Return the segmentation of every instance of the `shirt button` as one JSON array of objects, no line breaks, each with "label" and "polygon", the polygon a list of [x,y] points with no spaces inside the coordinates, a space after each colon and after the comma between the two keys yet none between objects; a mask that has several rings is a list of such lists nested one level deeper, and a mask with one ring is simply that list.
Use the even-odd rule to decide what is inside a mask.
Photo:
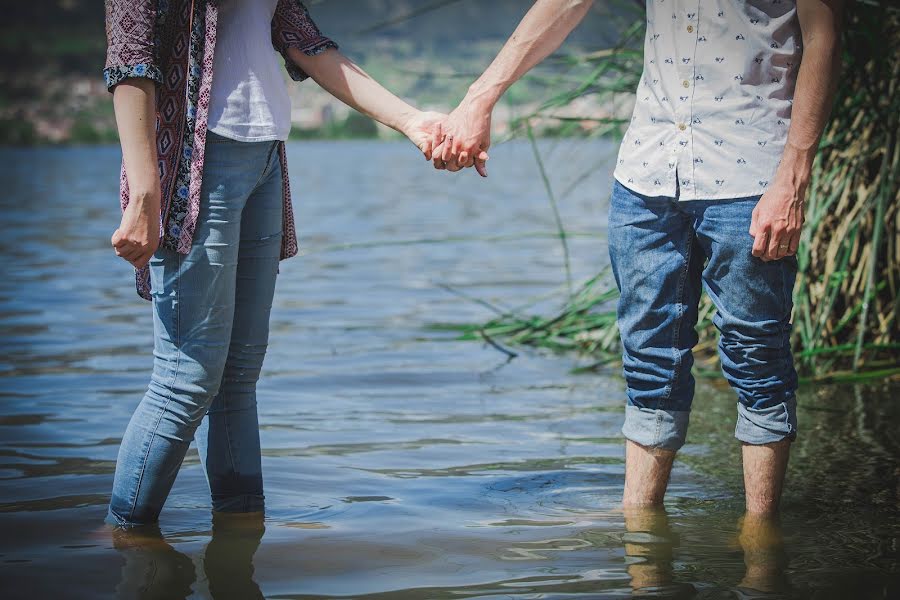
[{"label": "shirt button", "polygon": [[678,129],[682,131],[686,130],[686,124],[684,123],[679,123],[678,125]]},{"label": "shirt button", "polygon": [[684,80],[683,83],[683,87],[688,88],[690,84],[688,80]]},{"label": "shirt button", "polygon": [[687,31],[688,33],[692,33],[694,29],[695,28],[691,25],[688,25],[687,27]]}]

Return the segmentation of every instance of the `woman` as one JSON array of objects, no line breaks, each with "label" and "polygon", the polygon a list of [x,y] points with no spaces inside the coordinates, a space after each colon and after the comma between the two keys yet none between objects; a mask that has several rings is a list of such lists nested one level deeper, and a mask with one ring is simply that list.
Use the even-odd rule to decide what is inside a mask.
[{"label": "woman", "polygon": [[111,239],[117,255],[135,265],[139,295],[154,302],[154,370],[149,386],[122,439],[107,522],[122,527],[156,522],[195,432],[211,490],[214,512],[258,512],[264,507],[255,389],[267,344],[269,317],[279,260],[297,254],[284,147],[290,127],[290,101],[274,46],[295,81],[311,77],[334,96],[367,115],[405,134],[430,159],[430,136],[443,115],[419,112],[387,91],[338,51],[335,43],[321,34],[303,5],[295,0],[106,0],[108,48],[105,77],[113,98],[123,154],[121,223]]}]

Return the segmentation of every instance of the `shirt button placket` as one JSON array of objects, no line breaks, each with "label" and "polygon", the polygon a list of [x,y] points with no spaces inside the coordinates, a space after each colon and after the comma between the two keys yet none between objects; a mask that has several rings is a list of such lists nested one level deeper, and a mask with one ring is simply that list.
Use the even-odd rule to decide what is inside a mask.
[{"label": "shirt button placket", "polygon": [[[687,182],[687,186],[679,186],[683,194],[689,194],[693,197],[695,182],[693,145],[692,144],[693,137],[692,132],[694,118],[693,107],[694,94],[697,81],[697,70],[696,66],[700,8],[698,0],[696,10],[693,15],[694,23],[690,23],[686,26],[686,30],[694,44],[693,45],[694,50],[691,56],[690,69],[685,73],[686,77],[682,81],[682,86],[687,90],[688,102],[686,107],[687,115],[679,124],[679,129],[682,133],[681,138],[687,142],[685,146],[687,161],[680,161],[681,174],[675,176]],[[686,173],[691,176],[685,177]]]}]

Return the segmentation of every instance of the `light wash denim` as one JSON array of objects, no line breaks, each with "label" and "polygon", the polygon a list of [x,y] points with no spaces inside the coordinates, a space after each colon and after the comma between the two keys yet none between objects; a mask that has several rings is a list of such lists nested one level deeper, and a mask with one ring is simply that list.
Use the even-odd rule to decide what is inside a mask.
[{"label": "light wash denim", "polygon": [[150,260],[154,318],[154,368],[149,387],[131,419],[120,446],[107,522],[122,527],[156,522],[194,435],[210,486],[213,510],[224,512],[263,511],[264,503],[256,398],[256,385],[267,347],[270,313],[281,251],[283,202],[281,169],[276,142],[237,142],[209,133],[207,141],[200,213],[191,251],[186,256],[163,248]]},{"label": "light wash denim", "polygon": [[752,256],[751,215],[760,197],[708,201],[644,196],[616,182],[610,203],[609,226],[609,249],[614,275],[621,294],[618,306],[618,321],[622,339],[624,371],[627,387],[627,404],[623,435],[644,446],[678,450],[685,442],[694,390],[692,349],[699,339],[695,330],[701,289],[705,289],[717,309],[713,322],[720,332],[719,351],[723,373],[738,396],[735,437],[748,444],[763,444],[796,437],[796,397],[797,379],[790,348],[792,292],[798,266],[794,256],[768,262]]}]

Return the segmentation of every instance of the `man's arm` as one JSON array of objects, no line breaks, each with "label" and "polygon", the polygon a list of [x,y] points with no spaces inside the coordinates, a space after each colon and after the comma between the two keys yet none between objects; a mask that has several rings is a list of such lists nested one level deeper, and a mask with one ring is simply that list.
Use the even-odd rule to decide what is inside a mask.
[{"label": "man's arm", "polygon": [[804,200],[818,143],[830,112],[840,67],[840,28],[843,0],[797,0],[798,14],[803,40],[803,53],[796,84],[789,131],[783,155],[771,186],[761,198],[753,214],[750,232],[754,239],[752,254],[766,261],[779,259],[797,253],[804,216]]},{"label": "man's arm", "polygon": [[435,146],[444,142],[441,155],[435,154],[434,161],[437,168],[448,168],[453,171],[474,164],[482,176],[487,176],[484,167],[485,152],[490,146],[491,113],[495,105],[509,87],[558,48],[591,7],[593,0],[537,0],[519,24],[496,58],[480,77],[471,85],[467,94],[460,104],[450,115],[435,140]]}]

